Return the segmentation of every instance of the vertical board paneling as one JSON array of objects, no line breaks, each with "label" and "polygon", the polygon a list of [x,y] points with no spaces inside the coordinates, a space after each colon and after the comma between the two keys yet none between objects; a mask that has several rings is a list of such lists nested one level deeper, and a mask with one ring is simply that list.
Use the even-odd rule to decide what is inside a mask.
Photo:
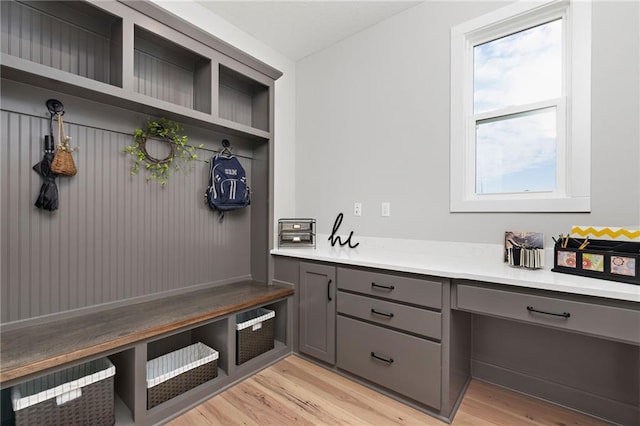
[{"label": "vertical board paneling", "polygon": [[[2,110],[1,117],[0,165],[2,222],[1,251],[1,319],[3,323],[192,286],[251,275],[251,208],[228,213],[222,223],[218,223],[218,216],[203,203],[203,194],[207,184],[208,165],[199,161],[189,173],[174,172],[164,188],[154,182],[146,182],[144,171],[138,176],[130,176],[131,158],[122,153],[122,149],[132,142],[131,135],[72,123],[73,111],[65,113],[65,131],[71,138],[71,145],[80,147],[73,155],[79,172],[73,177],[58,177],[59,209],[53,212],[39,210],[34,206],[42,181],[32,168],[42,157],[43,136],[48,133],[48,119]],[[241,159],[251,183],[252,159]],[[104,117],[104,124],[108,127],[109,117]]]},{"label": "vertical board paneling", "polygon": [[25,5],[11,1],[0,1],[1,12],[2,40],[0,45],[2,52],[14,56],[102,82],[109,83],[110,59],[110,39],[99,34],[89,31]]},{"label": "vertical board paneling", "polygon": [[193,109],[194,105],[194,73],[190,71],[148,54],[135,48],[134,53],[134,90],[142,94],[189,108]]},{"label": "vertical board paneling", "polygon": [[251,126],[252,124],[252,95],[228,86],[220,85],[219,88],[219,111],[220,117],[239,123]]}]

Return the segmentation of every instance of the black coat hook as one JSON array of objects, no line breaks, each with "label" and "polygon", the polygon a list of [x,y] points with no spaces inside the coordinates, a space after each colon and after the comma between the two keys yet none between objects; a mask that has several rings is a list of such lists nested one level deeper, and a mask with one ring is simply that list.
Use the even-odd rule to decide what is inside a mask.
[{"label": "black coat hook", "polygon": [[53,133],[53,122],[54,116],[60,115],[64,115],[64,106],[62,102],[56,99],[48,99],[45,104],[50,114],[49,131],[49,135],[45,137],[45,151],[53,152],[55,144]]},{"label": "black coat hook", "polygon": [[51,115],[56,115],[60,113],[64,116],[64,106],[62,102],[58,100],[54,99],[50,99],[46,101],[46,105]]}]

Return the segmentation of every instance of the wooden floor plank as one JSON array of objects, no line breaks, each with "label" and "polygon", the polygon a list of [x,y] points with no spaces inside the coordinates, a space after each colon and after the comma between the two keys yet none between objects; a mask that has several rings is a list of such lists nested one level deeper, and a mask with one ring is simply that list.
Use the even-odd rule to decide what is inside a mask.
[{"label": "wooden floor plank", "polygon": [[253,378],[263,389],[275,398],[280,398],[291,407],[299,411],[301,416],[305,418],[312,425],[320,423],[327,425],[354,424],[358,422],[358,417],[353,415],[332,401],[328,401],[318,404],[319,399],[312,386],[306,387],[288,379],[279,374],[271,372],[266,372]]},{"label": "wooden floor plank", "polygon": [[[169,426],[176,426],[293,425],[373,425],[377,426],[400,425],[442,426],[446,423],[299,357],[292,355],[236,385],[170,422]],[[456,426],[573,426],[602,426],[607,424],[591,417],[502,388],[473,379],[452,424]]]},{"label": "wooden floor plank", "polygon": [[293,376],[301,380],[305,387],[312,388],[316,396],[325,400],[336,400],[350,412],[355,413],[360,417],[360,424],[364,421],[382,421],[386,424],[405,424],[409,421],[419,421],[423,424],[440,424],[439,422],[425,423],[425,418],[423,413],[413,409],[407,410],[407,406],[367,387],[361,385],[345,377],[335,374],[327,375],[325,369],[295,356],[293,356],[274,366],[283,370],[282,374]]},{"label": "wooden floor plank", "polygon": [[475,406],[479,417],[484,416],[488,421],[490,416],[494,417],[513,416],[515,424],[531,424],[549,426],[563,425],[599,426],[603,424],[600,420],[539,400],[527,397],[512,391],[480,381],[471,381],[464,403],[468,410]]}]

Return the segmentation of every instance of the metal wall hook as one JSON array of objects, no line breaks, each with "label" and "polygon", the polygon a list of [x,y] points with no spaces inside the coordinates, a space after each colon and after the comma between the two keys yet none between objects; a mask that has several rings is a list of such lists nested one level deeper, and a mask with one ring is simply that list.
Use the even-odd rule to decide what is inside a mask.
[{"label": "metal wall hook", "polygon": [[64,110],[64,106],[62,102],[58,100],[54,99],[50,99],[46,101],[46,105],[49,111],[52,116],[55,115],[60,114],[64,115],[65,111]]},{"label": "metal wall hook", "polygon": [[221,143],[223,148],[220,152],[220,155],[223,156],[232,156],[231,147],[230,149],[230,144],[229,140],[225,139],[223,139]]}]

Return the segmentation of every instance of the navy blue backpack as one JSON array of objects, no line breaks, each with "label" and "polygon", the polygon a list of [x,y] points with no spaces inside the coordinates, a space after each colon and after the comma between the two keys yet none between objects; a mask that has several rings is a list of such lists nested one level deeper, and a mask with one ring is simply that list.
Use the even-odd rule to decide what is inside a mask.
[{"label": "navy blue backpack", "polygon": [[247,181],[245,170],[235,156],[217,154],[210,160],[209,179],[209,185],[205,194],[205,201],[211,208],[220,211],[220,222],[224,217],[224,212],[243,208],[250,204],[250,191]]}]

